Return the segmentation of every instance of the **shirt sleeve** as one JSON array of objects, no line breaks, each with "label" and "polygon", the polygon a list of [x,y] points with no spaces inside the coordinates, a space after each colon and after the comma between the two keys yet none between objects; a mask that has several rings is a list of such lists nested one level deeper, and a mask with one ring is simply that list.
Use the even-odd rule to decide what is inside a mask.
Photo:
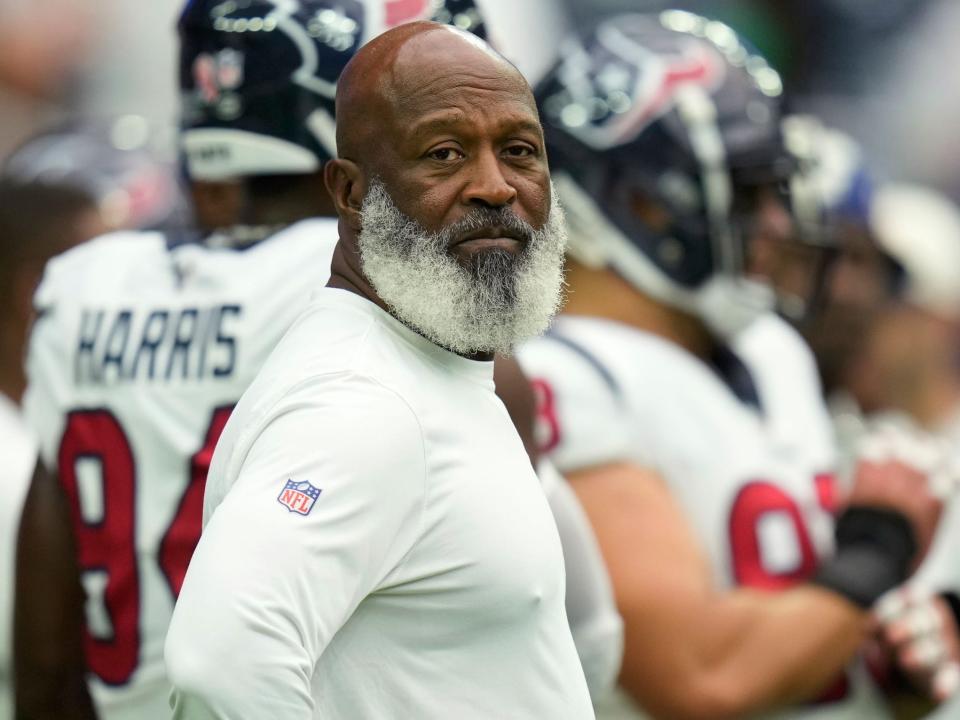
[{"label": "shirt sleeve", "polygon": [[591,697],[595,704],[614,688],[619,674],[623,650],[623,623],[615,602],[613,590],[599,546],[588,519],[573,490],[547,459],[538,464],[537,471],[557,526],[563,550],[566,576],[566,612],[571,631],[584,672]]},{"label": "shirt sleeve", "polygon": [[[174,718],[271,718],[279,720],[313,718],[312,677],[317,662],[332,639],[361,602],[405,556],[420,533],[425,489],[425,464],[422,434],[414,412],[399,396],[373,382],[352,377],[307,398],[289,398],[256,435],[224,500],[214,511],[192,558],[171,624],[164,654],[173,691]],[[291,484],[297,494],[285,494]]]}]

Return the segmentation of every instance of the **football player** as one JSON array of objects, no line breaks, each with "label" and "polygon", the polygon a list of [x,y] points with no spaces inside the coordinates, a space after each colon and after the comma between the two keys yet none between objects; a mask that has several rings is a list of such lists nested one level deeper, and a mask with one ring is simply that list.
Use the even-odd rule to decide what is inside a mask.
[{"label": "football player", "polygon": [[[0,445],[2,500],[0,504],[0,682],[0,718],[14,718],[13,675],[13,612],[16,541],[22,507],[54,502],[54,518],[65,518],[57,491],[51,492],[52,482],[38,466],[37,439],[21,414],[19,404],[27,382],[22,364],[33,314],[32,297],[47,259],[84,240],[100,225],[93,199],[73,189],[46,184],[22,183],[0,179],[0,308]],[[71,618],[54,611],[61,597],[37,598],[49,613],[49,628],[68,631],[57,635],[59,642],[54,645],[44,642],[45,636],[36,637],[39,647],[30,648],[31,652],[52,654],[67,670],[55,689],[56,699],[72,707],[72,714],[60,717],[91,717],[92,708],[82,674],[83,664],[79,632],[69,633]],[[80,594],[69,536],[65,548],[55,548],[47,543],[30,548],[19,560],[32,577],[59,570],[75,581],[62,590],[76,604]],[[16,653],[16,675],[32,668],[20,664],[22,653]],[[52,556],[62,555],[64,565],[51,564]]]},{"label": "football player", "polygon": [[[834,316],[867,316],[855,337],[859,341],[843,367],[842,384],[835,390],[835,420],[846,441],[841,449],[847,451],[857,437],[887,436],[901,442],[917,440],[931,444],[930,462],[949,477],[958,462],[957,416],[960,405],[960,380],[956,369],[958,326],[960,319],[960,213],[950,200],[927,188],[903,184],[882,184],[874,194],[866,218],[873,244],[858,251],[866,259],[855,271],[848,259],[854,252],[848,247],[841,250],[841,258],[849,267],[830,278],[825,309]],[[954,550],[960,528],[960,504],[953,498],[930,551],[908,590],[884,602],[882,614],[888,626],[887,637],[896,638],[900,656],[911,678],[930,681],[935,694],[944,697],[960,687],[957,634],[959,574]],[[872,313],[863,302],[870,287],[888,290],[876,294],[882,302]],[[896,268],[897,283],[890,283],[891,268]],[[904,620],[906,612],[923,618]]]},{"label": "football player", "polygon": [[[95,697],[103,716],[121,718],[166,716],[168,687],[161,656],[169,616],[199,534],[204,483],[212,451],[232,406],[314,289],[325,284],[337,231],[319,169],[334,150],[333,94],[340,69],[365,40],[399,22],[424,18],[448,22],[483,35],[486,25],[473,2],[279,2],[260,0],[241,5],[199,0],[188,5],[181,19],[181,85],[184,92],[183,145],[202,224],[217,228],[197,245],[159,234],[107,236],[51,265],[38,299],[49,312],[36,334],[30,360],[32,418],[43,435],[44,458],[58,471],[70,502],[88,600],[86,649]],[[608,592],[591,586],[570,614],[574,632],[595,688],[609,684],[619,653],[620,626]],[[567,546],[576,549],[587,576],[605,582],[584,518],[565,485],[556,483],[550,495]],[[496,383],[515,399],[507,405],[522,431],[524,380],[513,365],[498,362]],[[22,680],[39,688],[56,684],[53,675],[38,673]],[[535,68],[535,54],[520,65]]]},{"label": "football player", "polygon": [[[898,445],[909,449],[948,490],[955,470],[956,443],[945,422],[957,400],[956,323],[960,307],[957,272],[960,267],[960,216],[950,202],[925,187],[885,183],[877,190],[856,141],[808,116],[789,116],[784,122],[786,145],[797,161],[791,180],[790,200],[798,234],[807,240],[806,253],[822,261],[788,270],[791,262],[782,258],[773,282],[780,294],[791,293],[788,278],[813,278],[805,285],[815,287],[804,313],[795,317],[814,352],[832,413],[840,455],[840,477],[843,481],[855,463],[858,445],[880,450]],[[880,653],[895,661],[908,684],[890,684],[898,701],[918,706],[913,688],[942,701],[960,686],[956,611],[960,606],[953,593],[959,585],[951,550],[957,529],[955,499],[939,527],[931,550],[908,587],[890,594],[880,603]]]},{"label": "football player", "polygon": [[571,40],[564,58],[540,85],[537,92],[555,179],[571,225],[568,306],[549,334],[520,350],[520,361],[540,392],[542,444],[571,481],[598,535],[626,628],[622,706],[601,712],[637,717],[640,706],[655,717],[719,719],[791,710],[817,699],[816,717],[885,718],[883,700],[855,658],[868,633],[869,609],[883,593],[903,581],[932,532],[940,509],[922,475],[897,462],[863,464],[835,531],[830,513],[837,508],[832,437],[812,358],[799,335],[775,315],[771,288],[745,277],[747,240],[760,234],[787,236],[792,224],[780,185],[789,177],[780,132],[780,77],[727,26],[684,12],[670,11],[657,15],[626,15],[603,21],[585,40]]},{"label": "football player", "polygon": [[102,123],[72,124],[50,129],[33,136],[4,161],[2,175],[23,182],[35,181],[69,186],[87,194],[95,200],[105,227],[102,233],[120,230],[140,230],[178,227],[186,224],[188,212],[172,168],[158,162],[148,153],[146,122],[141,126],[136,119],[128,117]]},{"label": "football player", "polygon": [[[790,318],[801,331],[814,353],[825,395],[829,397],[846,385],[852,356],[857,352],[870,321],[902,287],[903,268],[880,249],[870,231],[869,218],[875,183],[857,142],[843,133],[825,126],[814,116],[796,115],[784,119],[786,146],[796,160],[790,183],[790,201],[796,232],[806,241],[800,244],[788,238],[777,247],[755,243],[752,258],[755,270],[768,276],[779,294],[798,298],[791,303],[800,310]],[[789,270],[790,260],[781,251],[792,246],[804,247],[807,258],[819,256],[820,262],[807,262],[806,266]],[[791,286],[805,288],[806,296],[801,298]],[[789,283],[789,277],[801,277],[802,281]]]},{"label": "football player", "polygon": [[[106,718],[169,717],[162,649],[172,609],[200,531],[204,483],[211,454],[231,408],[314,289],[325,285],[337,232],[320,170],[331,154],[334,88],[339,72],[370,31],[361,5],[312,1],[287,3],[258,0],[237,5],[208,0],[189,2],[179,21],[183,144],[189,177],[199,181],[235,177],[244,178],[244,204],[235,222],[195,244],[158,233],[106,235],[60,257],[49,265],[36,300],[45,316],[36,326],[29,357],[30,389],[26,403],[31,423],[40,433],[42,457],[56,471],[69,502],[86,600],[85,653],[97,710]],[[57,678],[38,671],[17,679],[25,687],[51,688]]]}]

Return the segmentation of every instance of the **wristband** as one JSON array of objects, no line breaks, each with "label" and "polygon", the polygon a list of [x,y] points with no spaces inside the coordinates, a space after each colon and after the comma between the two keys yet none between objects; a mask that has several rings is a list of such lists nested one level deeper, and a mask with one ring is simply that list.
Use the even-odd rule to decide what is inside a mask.
[{"label": "wristband", "polygon": [[903,583],[909,575],[910,565],[918,549],[912,527],[906,517],[897,511],[856,505],[844,511],[836,523],[836,552],[833,557],[823,562],[812,580],[816,584],[836,592],[862,608],[868,609],[887,591]]}]

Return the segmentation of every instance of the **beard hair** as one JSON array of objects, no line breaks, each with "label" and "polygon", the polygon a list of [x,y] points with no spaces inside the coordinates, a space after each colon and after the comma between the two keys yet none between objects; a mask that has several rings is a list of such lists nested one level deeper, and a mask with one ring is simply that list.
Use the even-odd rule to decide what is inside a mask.
[{"label": "beard hair", "polygon": [[[437,232],[429,232],[395,205],[382,181],[373,179],[361,207],[362,229],[357,239],[363,273],[394,316],[431,341],[458,354],[496,353],[509,354],[517,343],[545,332],[563,297],[563,263],[566,235],[563,213],[554,192],[547,222],[537,230],[508,208],[474,208],[467,216]],[[466,233],[492,226],[501,226],[527,240],[518,254],[496,248],[475,253],[465,266],[450,253],[450,242]]]}]

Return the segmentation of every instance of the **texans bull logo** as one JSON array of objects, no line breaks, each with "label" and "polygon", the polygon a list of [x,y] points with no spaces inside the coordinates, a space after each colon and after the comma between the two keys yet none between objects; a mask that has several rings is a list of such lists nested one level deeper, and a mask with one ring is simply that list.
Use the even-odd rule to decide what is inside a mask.
[{"label": "texans bull logo", "polygon": [[[545,101],[546,109],[584,142],[597,149],[604,149],[625,143],[636,137],[651,123],[674,108],[678,93],[683,87],[698,86],[710,94],[720,87],[726,75],[726,66],[717,51],[703,42],[692,39],[678,47],[673,54],[655,54],[628,36],[613,29],[607,31],[606,42],[596,49],[592,57],[583,50],[571,52],[566,71],[568,88],[576,88],[576,93],[566,90]],[[627,55],[648,57],[641,64]],[[569,79],[573,75],[576,82]]]}]

